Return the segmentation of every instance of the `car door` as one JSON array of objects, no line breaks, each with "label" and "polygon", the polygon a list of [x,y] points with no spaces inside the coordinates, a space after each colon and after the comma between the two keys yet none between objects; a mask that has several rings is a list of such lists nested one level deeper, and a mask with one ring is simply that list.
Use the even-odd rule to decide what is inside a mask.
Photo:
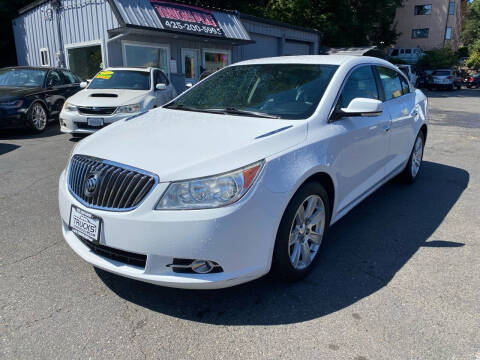
[{"label": "car door", "polygon": [[49,71],[46,78],[45,83],[45,100],[47,104],[49,112],[49,116],[55,116],[61,111],[65,98],[64,93],[65,81],[62,76],[59,70],[54,69]]},{"label": "car door", "polygon": [[[172,87],[168,79],[164,73],[162,71],[158,70],[154,70],[154,88],[155,98],[156,98],[155,102],[157,106],[160,106],[166,103],[172,99],[173,97],[172,91]],[[166,85],[166,89],[162,90],[157,90],[156,87],[157,84],[164,84]]]},{"label": "car door", "polygon": [[[332,153],[338,154],[333,165],[336,169],[337,185],[341,190],[339,194],[338,210],[341,211],[360,198],[385,178],[385,166],[387,161],[388,141],[388,130],[390,119],[388,112],[375,116],[362,116],[342,117],[332,122],[331,126],[335,127],[334,131],[338,134],[332,142]],[[349,75],[345,82],[336,102],[335,109],[347,108],[350,101],[356,98],[369,98],[381,100],[379,86],[372,65],[363,65],[355,68]]]},{"label": "car door", "polygon": [[62,87],[64,96],[67,100],[70,96],[72,96],[76,93],[81,90],[80,86],[80,82],[78,78],[74,76],[74,74],[67,70],[60,70],[61,74],[65,83],[66,84]]},{"label": "car door", "polygon": [[391,68],[381,66],[377,66],[377,70],[384,94],[385,98],[384,103],[384,110],[389,114],[391,121],[389,131],[390,135],[388,151],[388,161],[386,167],[386,175],[399,169],[407,161],[411,151],[416,134],[414,132],[414,121],[418,119],[418,109],[415,103],[415,93],[404,76],[399,72]]}]

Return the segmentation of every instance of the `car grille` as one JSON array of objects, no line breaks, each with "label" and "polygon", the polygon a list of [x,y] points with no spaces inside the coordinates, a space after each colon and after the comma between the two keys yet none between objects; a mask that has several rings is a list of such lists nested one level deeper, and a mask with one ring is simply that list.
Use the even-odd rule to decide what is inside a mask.
[{"label": "car grille", "polygon": [[78,111],[82,114],[91,115],[109,115],[113,114],[116,110],[118,108],[114,107],[78,107]]},{"label": "car grille", "polygon": [[132,265],[143,268],[145,268],[147,256],[142,254],[133,253],[93,243],[80,237],[79,238],[83,244],[90,248],[91,251],[100,256],[113,260]]},{"label": "car grille", "polygon": [[70,192],[85,206],[104,210],[117,211],[127,211],[136,208],[151,191],[158,182],[158,177],[154,174],[109,161],[82,155],[74,155],[71,160],[69,169],[68,184]]}]

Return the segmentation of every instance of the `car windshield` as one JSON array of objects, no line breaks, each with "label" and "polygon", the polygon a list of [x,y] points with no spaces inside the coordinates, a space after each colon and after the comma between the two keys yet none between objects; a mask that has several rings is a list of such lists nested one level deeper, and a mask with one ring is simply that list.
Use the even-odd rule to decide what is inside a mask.
[{"label": "car windshield", "polygon": [[305,118],[311,115],[322,97],[331,78],[338,67],[333,65],[287,64],[262,64],[258,65],[244,65],[228,67],[215,73],[181,96],[174,102],[170,103],[165,107],[193,111],[205,111],[229,113],[236,115],[299,119]]},{"label": "car windshield", "polygon": [[7,87],[42,87],[47,70],[35,69],[0,69],[0,86]]},{"label": "car windshield", "polygon": [[436,71],[431,75],[436,76],[447,76],[451,75],[451,72],[447,70],[443,71]]},{"label": "car windshield", "polygon": [[90,83],[88,87],[90,89],[119,89],[142,90],[150,90],[150,72],[142,71],[116,70],[103,70],[105,71],[100,71]]}]

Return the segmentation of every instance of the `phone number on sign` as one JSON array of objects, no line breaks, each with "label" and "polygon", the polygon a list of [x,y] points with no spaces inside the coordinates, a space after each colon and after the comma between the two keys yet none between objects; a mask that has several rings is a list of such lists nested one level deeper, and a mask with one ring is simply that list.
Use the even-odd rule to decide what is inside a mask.
[{"label": "phone number on sign", "polygon": [[180,22],[170,21],[166,21],[165,24],[168,27],[174,29],[191,31],[204,33],[209,34],[222,36],[223,35],[222,31],[213,27],[196,25],[190,24],[183,24]]}]

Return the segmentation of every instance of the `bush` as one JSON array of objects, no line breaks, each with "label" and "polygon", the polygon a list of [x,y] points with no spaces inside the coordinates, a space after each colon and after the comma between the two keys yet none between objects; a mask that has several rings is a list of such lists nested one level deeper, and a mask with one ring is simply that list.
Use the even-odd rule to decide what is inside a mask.
[{"label": "bush", "polygon": [[476,50],[478,51],[473,52],[468,59],[465,64],[471,69],[476,70],[480,70],[480,50]]},{"label": "bush", "polygon": [[424,56],[420,58],[417,64],[417,67],[422,68],[429,68],[433,69],[446,68],[450,68],[458,63],[458,58],[450,47],[446,47],[444,48],[431,50],[429,51],[425,51]]}]

